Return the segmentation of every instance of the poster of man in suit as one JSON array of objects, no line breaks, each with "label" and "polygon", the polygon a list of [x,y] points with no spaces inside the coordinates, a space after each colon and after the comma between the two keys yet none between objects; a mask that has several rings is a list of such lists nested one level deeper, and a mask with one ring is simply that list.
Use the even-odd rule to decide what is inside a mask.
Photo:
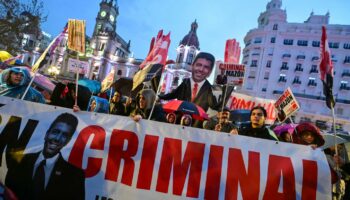
[{"label": "poster of man in suit", "polygon": [[[207,79],[210,75],[214,66],[215,58],[212,54],[204,52],[200,52],[195,58],[192,67],[192,77],[189,79],[184,79],[182,83],[175,89],[171,92],[167,94],[159,96],[161,99],[166,100],[175,99],[192,102],[201,107],[206,111],[210,108],[217,111],[220,107],[221,103],[219,103],[214,95],[212,90],[212,86]],[[195,119],[193,126],[196,127],[202,128],[202,122]]]},{"label": "poster of man in suit", "polygon": [[76,130],[78,123],[77,117],[69,113],[62,113],[53,121],[46,133],[44,140],[44,147],[40,152],[24,154],[23,156],[16,165],[8,169],[5,181],[6,186],[20,199],[85,199],[85,180],[84,171],[76,167],[65,161],[61,154],[61,149],[66,145],[67,145]]}]

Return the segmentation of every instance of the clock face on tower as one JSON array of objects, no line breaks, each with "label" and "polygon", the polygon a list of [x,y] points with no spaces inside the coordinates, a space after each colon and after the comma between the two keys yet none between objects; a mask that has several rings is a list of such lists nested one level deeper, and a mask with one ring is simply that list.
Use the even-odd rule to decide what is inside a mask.
[{"label": "clock face on tower", "polygon": [[109,18],[111,22],[114,22],[115,19],[113,15],[110,15]]},{"label": "clock face on tower", "polygon": [[101,11],[100,15],[101,17],[105,17],[106,15],[106,11]]}]

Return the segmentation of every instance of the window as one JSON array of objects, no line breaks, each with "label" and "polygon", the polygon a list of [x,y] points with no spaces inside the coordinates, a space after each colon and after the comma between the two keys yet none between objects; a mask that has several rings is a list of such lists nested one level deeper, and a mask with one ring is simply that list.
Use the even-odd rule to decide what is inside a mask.
[{"label": "window", "polygon": [[121,76],[122,74],[122,70],[118,70],[117,73],[117,75]]},{"label": "window", "polygon": [[340,88],[340,90],[350,90],[350,88],[348,85],[347,87],[348,81],[341,81]]},{"label": "window", "polygon": [[308,41],[306,40],[298,40],[297,43],[298,46],[308,46]]},{"label": "window", "polygon": [[350,77],[350,73],[349,70],[344,70],[342,74],[342,77],[346,76],[344,77]]},{"label": "window", "polygon": [[350,63],[350,56],[345,56],[344,63]]},{"label": "window", "polygon": [[249,46],[251,44],[251,40],[248,40],[246,44],[246,46]]},{"label": "window", "polygon": [[296,65],[295,71],[299,71],[302,72],[303,71],[302,64],[299,63],[297,64]]},{"label": "window", "polygon": [[313,47],[320,47],[320,41],[313,41],[312,44]]},{"label": "window", "polygon": [[273,30],[278,30],[278,24],[274,24],[273,26]]},{"label": "window", "polygon": [[309,77],[308,87],[309,86],[316,87],[317,85],[316,81],[314,77]]},{"label": "window", "polygon": [[275,43],[276,38],[274,37],[272,37],[270,41],[271,43]]},{"label": "window", "polygon": [[278,82],[282,82],[283,83],[287,82],[286,75],[284,74],[280,74],[280,76]]},{"label": "window", "polygon": [[260,38],[255,38],[254,43],[257,44],[262,42],[262,38],[258,37]]},{"label": "window", "polygon": [[281,68],[281,70],[288,70],[289,68],[287,64],[289,64],[287,62],[283,62]]},{"label": "window", "polygon": [[252,60],[251,65],[251,67],[257,67],[257,60]]},{"label": "window", "polygon": [[310,73],[318,73],[317,65],[312,65],[311,68]]},{"label": "window", "polygon": [[329,42],[329,48],[335,48],[335,49],[339,48],[339,43],[337,42]]},{"label": "window", "polygon": [[100,51],[103,51],[105,47],[105,43],[101,43],[100,47]]},{"label": "window", "polygon": [[255,78],[256,74],[256,72],[254,71],[250,71],[248,78],[253,78],[251,79]]},{"label": "window", "polygon": [[268,80],[270,75],[270,72],[266,71],[265,70],[264,79],[267,80]]},{"label": "window", "polygon": [[350,43],[344,43],[343,48],[346,49],[350,49]]},{"label": "window", "polygon": [[343,108],[339,108],[339,106],[336,111],[337,114],[339,115],[343,115]]},{"label": "window", "polygon": [[179,53],[177,59],[177,63],[182,63],[183,61],[183,53]]},{"label": "window", "polygon": [[313,58],[312,56],[312,61],[318,61],[319,59],[319,57],[318,56],[314,56]]},{"label": "window", "polygon": [[271,65],[272,61],[270,60],[268,60],[266,64],[266,68],[271,68]]},{"label": "window", "polygon": [[265,92],[266,92],[267,89],[266,88],[262,88],[262,91]]},{"label": "window", "polygon": [[299,76],[295,76],[294,81],[293,79],[293,84],[301,84],[301,81]]},{"label": "window", "polygon": [[189,53],[187,57],[187,64],[191,65],[193,60],[193,56],[194,58],[193,53]]},{"label": "window", "polygon": [[293,45],[293,39],[284,39],[284,40],[283,44],[286,45]]}]

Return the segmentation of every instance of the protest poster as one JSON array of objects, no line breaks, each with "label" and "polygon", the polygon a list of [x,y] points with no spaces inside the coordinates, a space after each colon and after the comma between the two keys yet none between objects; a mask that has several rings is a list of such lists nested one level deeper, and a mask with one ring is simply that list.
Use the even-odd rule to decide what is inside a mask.
[{"label": "protest poster", "polygon": [[[136,122],[128,117],[86,112],[84,111],[73,113],[71,109],[62,108],[4,97],[0,97],[0,133],[0,181],[15,189],[18,195],[31,195],[32,190],[21,191],[21,184],[31,182],[33,175],[33,166],[39,156],[44,152],[53,156],[58,155],[58,161],[65,169],[54,168],[49,178],[60,177],[54,181],[48,181],[46,188],[52,189],[49,195],[66,199],[142,199],[186,199],[190,198],[209,199],[295,199],[322,200],[331,198],[331,177],[329,167],[324,153],[320,149],[312,150],[309,146],[297,145],[235,135],[221,134],[211,131],[146,120]],[[51,141],[55,138],[62,141],[60,146]]]},{"label": "protest poster", "polygon": [[267,112],[267,116],[266,121],[267,124],[273,124],[276,118],[276,115],[274,106],[275,100],[269,99],[265,99],[235,92],[232,92],[226,104],[226,105],[230,110],[243,109],[251,110],[252,108],[256,106],[260,106],[264,107]]},{"label": "protest poster", "polygon": [[280,122],[286,121],[284,120],[288,118],[292,115],[292,114],[299,110],[300,107],[290,88],[288,87],[278,99],[275,103],[274,105],[277,111],[277,117]]},{"label": "protest poster", "polygon": [[227,79],[227,83],[231,85],[240,86],[244,85],[243,84],[244,77],[245,71],[245,65],[239,64],[226,63],[222,63],[219,65],[219,69],[225,71],[225,74]]},{"label": "protest poster", "polygon": [[79,74],[84,74],[86,75],[88,71],[89,66],[89,62],[85,61],[81,61],[77,59],[69,58],[68,61],[67,67],[68,65],[68,71],[72,73],[76,73],[78,68]]}]

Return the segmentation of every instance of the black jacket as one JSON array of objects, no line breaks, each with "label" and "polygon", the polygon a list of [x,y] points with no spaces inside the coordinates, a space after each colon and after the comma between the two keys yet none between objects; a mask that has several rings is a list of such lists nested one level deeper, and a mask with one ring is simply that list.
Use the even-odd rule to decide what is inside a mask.
[{"label": "black jacket", "polygon": [[[64,160],[60,153],[59,156],[52,171],[47,185],[45,191],[43,195],[43,199],[57,200],[68,199],[77,200],[81,199],[81,200],[85,199],[85,178],[83,170],[76,167],[70,164]],[[5,183],[7,187],[11,189],[20,200],[23,199],[29,200],[34,199],[33,188],[33,171],[35,163],[40,153],[40,152],[37,153],[25,154],[23,158],[20,163],[12,168],[9,168],[6,176]]]},{"label": "black jacket", "polygon": [[243,128],[239,130],[239,135],[241,135],[258,138],[263,139],[273,140],[278,141],[277,136],[276,138],[272,135],[274,135],[273,131],[268,129],[268,128],[264,126],[261,128],[252,128],[251,124],[250,126]]}]

